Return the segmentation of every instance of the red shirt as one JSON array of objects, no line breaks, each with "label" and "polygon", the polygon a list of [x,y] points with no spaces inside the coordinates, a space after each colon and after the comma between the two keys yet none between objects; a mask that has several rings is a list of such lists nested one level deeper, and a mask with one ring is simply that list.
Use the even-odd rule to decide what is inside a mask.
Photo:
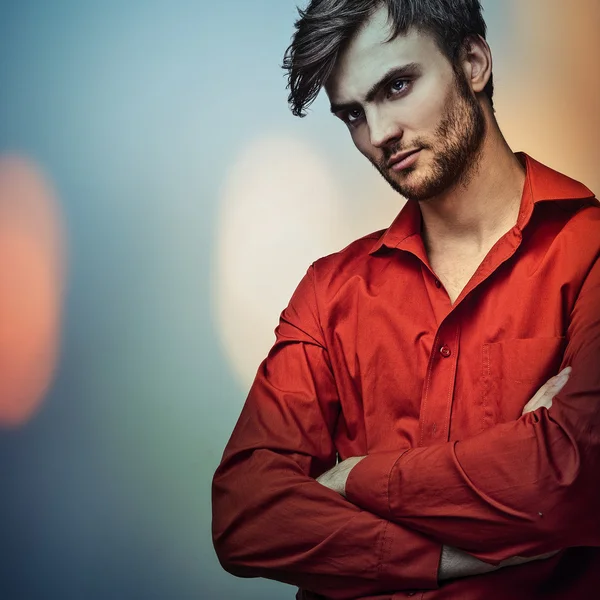
[{"label": "red shirt", "polygon": [[[589,599],[600,596],[600,204],[587,187],[521,154],[527,172],[518,221],[493,247],[453,305],[428,262],[421,234],[421,214],[417,203],[408,201],[390,228],[361,238],[339,252],[316,261],[298,286],[276,329],[276,342],[260,368],[213,481],[213,529],[215,548],[224,568],[237,575],[267,577],[299,586],[297,598],[384,599],[412,597],[428,599]],[[438,583],[437,574],[442,544],[460,548],[492,564],[513,556],[534,556],[564,548],[554,557],[481,575]],[[542,384],[566,365],[572,365],[572,375],[549,409],[542,408],[521,417],[524,406]],[[333,466],[338,458],[367,455],[351,472],[347,482],[347,500],[314,480]]]}]

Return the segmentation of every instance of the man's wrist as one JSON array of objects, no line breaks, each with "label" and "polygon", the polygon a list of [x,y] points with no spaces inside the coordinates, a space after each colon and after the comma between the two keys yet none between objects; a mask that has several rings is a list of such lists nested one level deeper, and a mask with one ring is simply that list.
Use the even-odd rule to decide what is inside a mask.
[{"label": "man's wrist", "polygon": [[439,581],[450,579],[479,575],[498,570],[501,566],[497,566],[486,563],[461,550],[448,546],[443,546],[440,561],[438,576]]}]

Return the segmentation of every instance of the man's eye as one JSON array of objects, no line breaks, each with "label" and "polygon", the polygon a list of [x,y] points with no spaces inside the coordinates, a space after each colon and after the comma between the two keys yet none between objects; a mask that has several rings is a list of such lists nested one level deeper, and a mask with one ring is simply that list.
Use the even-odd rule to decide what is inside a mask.
[{"label": "man's eye", "polygon": [[354,123],[358,120],[359,120],[362,115],[362,110],[360,109],[353,109],[348,111],[346,115],[346,119],[348,123]]},{"label": "man's eye", "polygon": [[392,82],[390,86],[390,91],[392,94],[404,92],[408,86],[409,82],[408,80],[404,79],[397,79]]}]

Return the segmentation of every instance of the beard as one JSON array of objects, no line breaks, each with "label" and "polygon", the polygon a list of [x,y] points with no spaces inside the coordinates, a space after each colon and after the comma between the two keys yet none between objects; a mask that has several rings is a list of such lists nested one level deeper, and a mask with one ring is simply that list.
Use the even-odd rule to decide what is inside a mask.
[{"label": "beard", "polygon": [[430,172],[420,178],[416,177],[417,165],[410,166],[397,174],[389,170],[388,163],[392,156],[404,150],[399,142],[384,148],[383,157],[380,161],[370,161],[394,190],[409,200],[420,201],[429,200],[458,185],[466,186],[477,171],[483,142],[486,131],[486,123],[482,108],[473,94],[462,72],[455,71],[456,86],[451,93],[455,98],[448,98],[447,109],[434,133],[434,141],[423,138],[416,138],[411,141],[411,148],[430,150],[433,156]]}]

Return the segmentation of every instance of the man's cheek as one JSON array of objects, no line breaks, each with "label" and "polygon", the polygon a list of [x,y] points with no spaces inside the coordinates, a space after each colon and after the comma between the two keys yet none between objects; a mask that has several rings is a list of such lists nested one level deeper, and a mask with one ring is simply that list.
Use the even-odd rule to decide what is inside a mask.
[{"label": "man's cheek", "polygon": [[351,132],[353,142],[356,147],[363,156],[372,161],[379,162],[381,151],[371,145],[368,127],[365,123],[358,131]]}]

